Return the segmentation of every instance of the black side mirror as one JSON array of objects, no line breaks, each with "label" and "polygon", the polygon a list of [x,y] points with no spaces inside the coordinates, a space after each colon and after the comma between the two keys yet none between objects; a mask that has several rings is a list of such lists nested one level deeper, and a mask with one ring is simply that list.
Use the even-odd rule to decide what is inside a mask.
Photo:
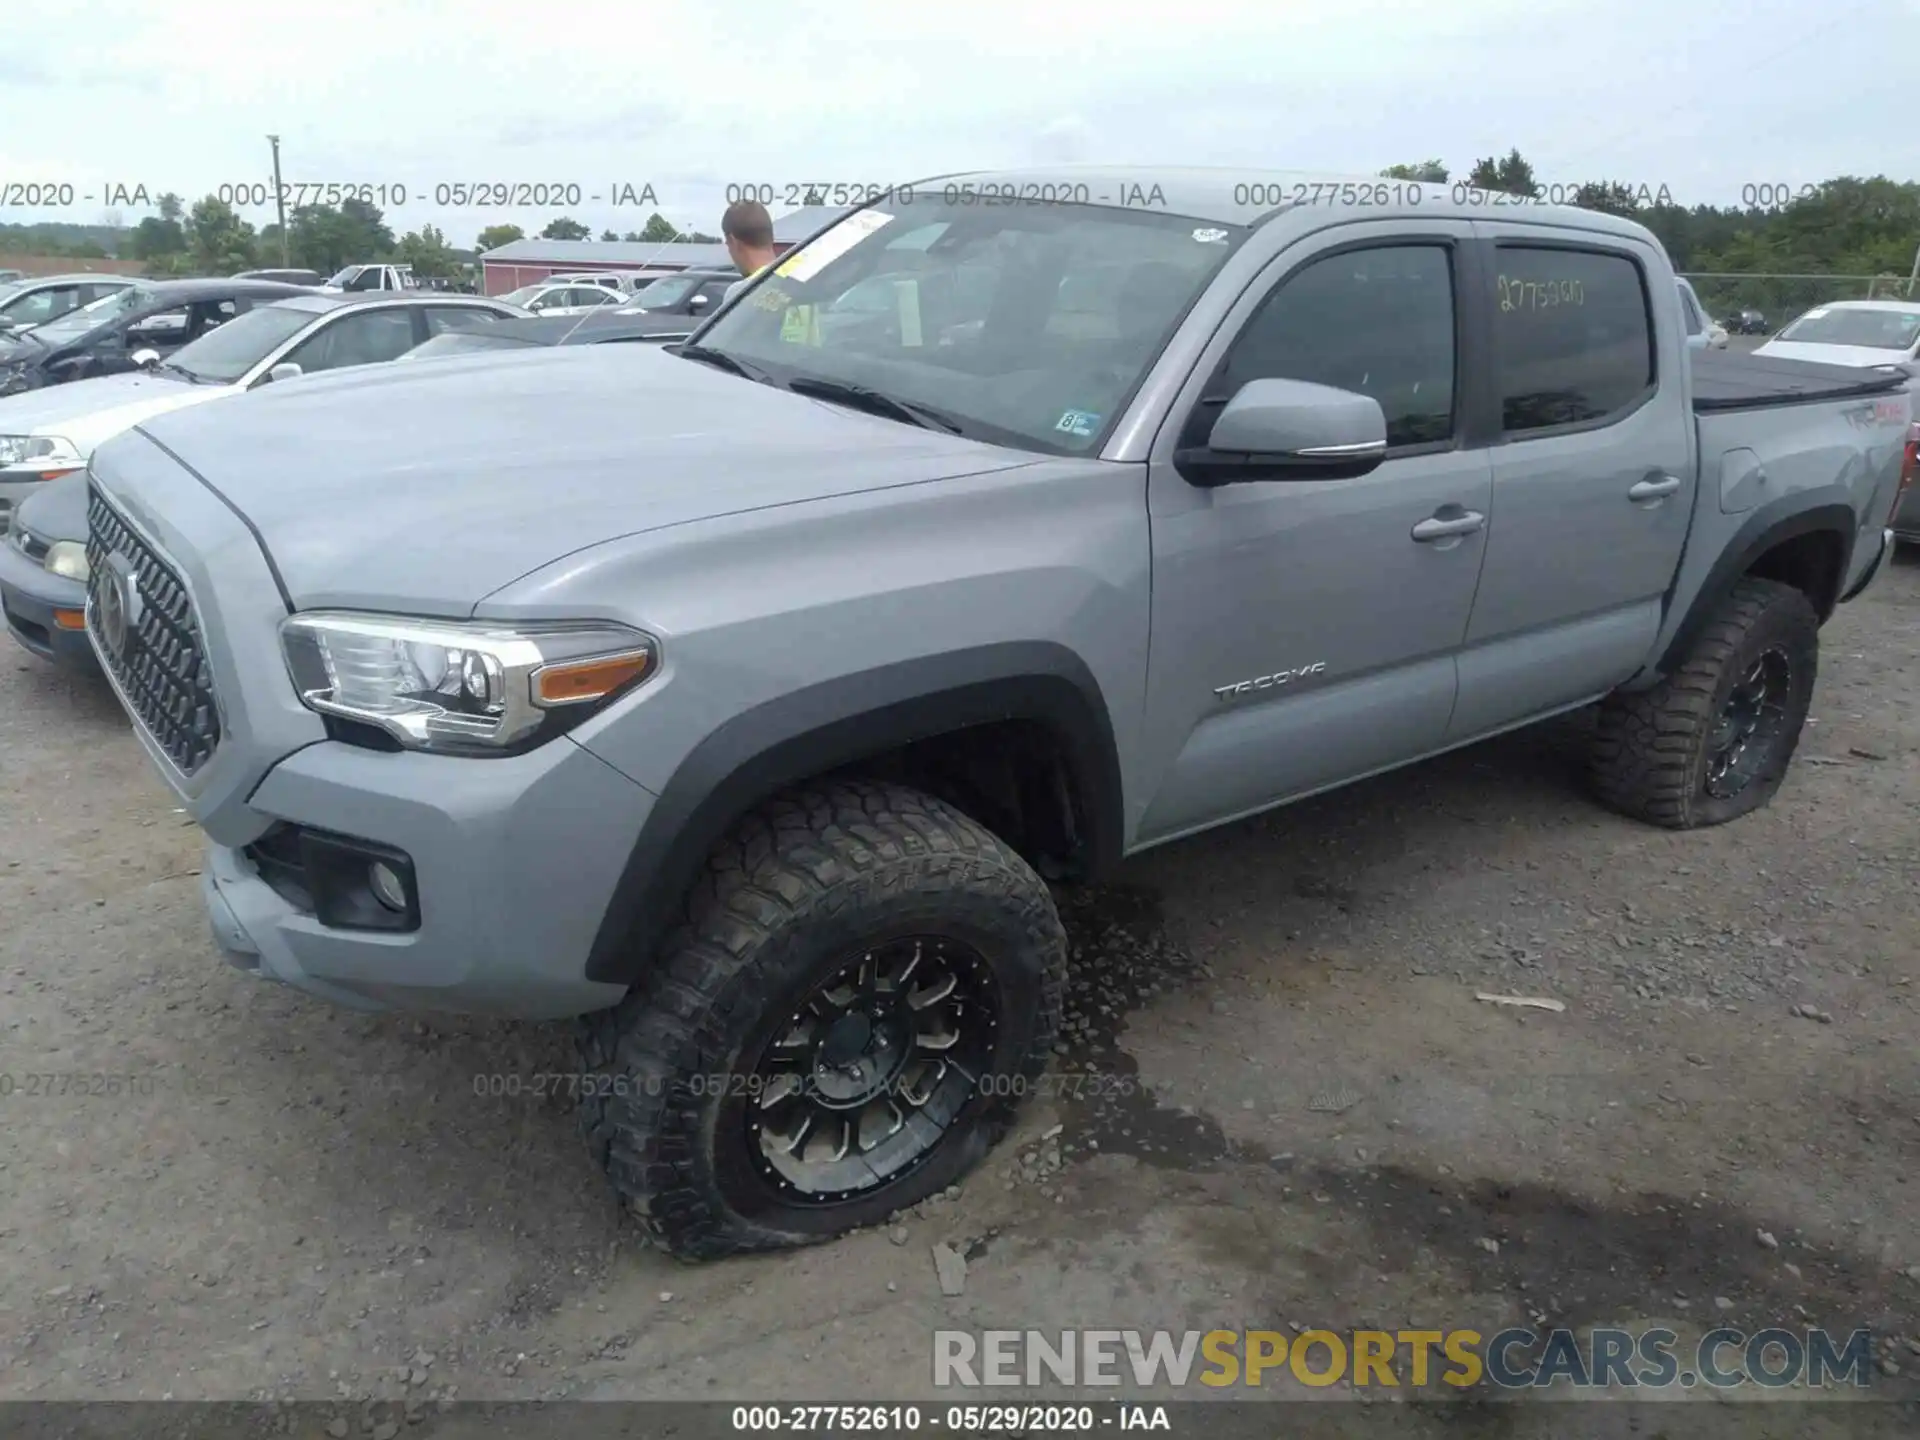
[{"label": "black side mirror", "polygon": [[1256,481],[1358,478],[1378,467],[1387,451],[1385,415],[1374,397],[1328,386],[1288,379],[1261,379],[1248,382],[1229,400],[1216,419],[1206,445],[1176,451],[1174,465],[1190,483],[1205,487]]}]

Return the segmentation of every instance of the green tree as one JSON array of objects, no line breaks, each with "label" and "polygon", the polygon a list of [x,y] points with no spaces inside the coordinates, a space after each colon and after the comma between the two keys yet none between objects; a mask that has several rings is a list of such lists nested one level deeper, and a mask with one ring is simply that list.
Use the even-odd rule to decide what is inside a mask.
[{"label": "green tree", "polygon": [[689,243],[714,245],[722,243],[722,237],[708,234],[696,230],[681,237]]},{"label": "green tree", "polygon": [[185,232],[179,219],[150,216],[142,219],[132,232],[128,245],[131,258],[144,261],[153,261],[165,256],[179,255],[187,249]]},{"label": "green tree", "polygon": [[476,238],[475,249],[477,253],[484,253],[525,238],[524,230],[519,226],[510,224],[497,224],[484,228]]},{"label": "green tree", "polygon": [[680,239],[679,229],[661,213],[653,212],[637,237],[639,241],[647,243],[662,243]]},{"label": "green tree", "polygon": [[541,232],[539,238],[557,240],[582,240],[590,238],[591,234],[590,228],[567,216],[553,218]]},{"label": "green tree", "polygon": [[160,220],[177,224],[183,220],[185,215],[185,206],[182,197],[176,193],[168,192],[158,196],[157,206]]},{"label": "green tree", "polygon": [[617,232],[610,228],[603,230],[599,238],[601,242],[617,242],[620,238]]},{"label": "green tree", "polygon": [[356,197],[344,200],[338,209],[361,252],[352,258],[356,261],[380,260],[392,254],[395,246],[395,238],[378,207]]},{"label": "green tree", "polygon": [[443,232],[431,225],[425,225],[419,231],[406,233],[398,242],[397,253],[400,262],[410,264],[415,275],[422,278],[454,277],[460,269],[459,261]]},{"label": "green tree", "polygon": [[1577,207],[1632,219],[1639,219],[1641,207],[1635,187],[1622,183],[1611,181],[1594,181],[1581,184],[1575,190],[1572,203]]},{"label": "green tree", "polygon": [[253,226],[240,218],[230,205],[210,195],[195,203],[184,224],[189,253],[195,270],[208,275],[224,275],[251,267],[255,259]]},{"label": "green tree", "polygon": [[1468,183],[1477,188],[1496,191],[1519,196],[1538,196],[1540,191],[1531,165],[1515,147],[1506,157],[1499,159],[1489,157],[1476,161],[1468,176]]},{"label": "green tree", "polygon": [[1434,183],[1446,183],[1449,178],[1448,168],[1442,161],[1435,159],[1412,164],[1395,164],[1380,171],[1380,175],[1385,178]]}]

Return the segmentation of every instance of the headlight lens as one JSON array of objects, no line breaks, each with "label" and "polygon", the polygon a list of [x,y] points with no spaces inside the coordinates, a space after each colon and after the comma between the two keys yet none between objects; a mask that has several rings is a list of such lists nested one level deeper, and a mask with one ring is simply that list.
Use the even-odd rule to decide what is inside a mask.
[{"label": "headlight lens", "polygon": [[317,612],[290,617],[280,629],[289,670],[303,703],[313,711],[377,726],[408,748],[454,753],[481,754],[515,751],[553,736],[653,675],[659,667],[659,645],[650,635],[609,621],[518,625],[501,622],[452,622],[340,612]]},{"label": "headlight lens", "polygon": [[91,576],[84,542],[63,540],[52,543],[43,560],[44,568],[50,572],[85,584]]},{"label": "headlight lens", "polygon": [[0,469],[35,471],[61,471],[81,468],[85,463],[85,458],[74,444],[62,436],[0,435]]}]

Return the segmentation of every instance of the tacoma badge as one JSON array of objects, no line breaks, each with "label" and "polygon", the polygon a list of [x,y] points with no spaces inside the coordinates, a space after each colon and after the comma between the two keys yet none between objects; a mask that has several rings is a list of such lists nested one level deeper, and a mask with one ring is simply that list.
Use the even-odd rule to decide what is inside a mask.
[{"label": "tacoma badge", "polygon": [[1223,701],[1243,695],[1278,687],[1302,679],[1323,674],[1327,668],[1325,662],[1316,662],[1309,665],[1257,677],[1234,684],[1216,688],[1213,693]]}]

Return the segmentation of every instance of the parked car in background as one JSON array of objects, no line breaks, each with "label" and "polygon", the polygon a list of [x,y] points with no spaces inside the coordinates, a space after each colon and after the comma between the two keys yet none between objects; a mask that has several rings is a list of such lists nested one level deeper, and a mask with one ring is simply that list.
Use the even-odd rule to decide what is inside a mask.
[{"label": "parked car in background", "polygon": [[[1618,216],[1538,205],[1513,214],[1463,201],[1270,207],[1297,175],[1082,169],[1064,173],[1095,192],[1154,193],[1156,205],[919,203],[854,211],[751,281],[683,346],[577,347],[320,379],[152,420],[95,452],[88,633],[153,765],[209,838],[200,884],[214,936],[236,967],[360,1008],[579,1017],[581,1127],[612,1185],[656,1241],[687,1259],[772,1249],[871,1225],[959,1182],[1039,1088],[1061,1028],[1069,945],[1049,883],[1104,876],[1126,855],[1597,702],[1590,777],[1606,804],[1674,831],[1726,822],[1767,804],[1784,778],[1812,700],[1822,623],[1881,570],[1913,406],[1894,374],[1687,352],[1679,289],[1656,237]],[[1107,312],[1054,327],[1068,273],[1126,265]],[[891,325],[824,323],[841,299],[877,277],[895,287]],[[946,194],[1053,192],[1059,172],[947,177]],[[126,623],[136,595],[170,596],[164,624]]]},{"label": "parked car in background", "polygon": [[1686,341],[1689,349],[1727,348],[1729,334],[1709,316],[1689,281],[1682,277],[1675,277],[1686,326]]},{"label": "parked car in background", "polygon": [[118,288],[82,308],[0,339],[0,397],[74,381],[135,370],[160,359],[258,303],[308,292],[299,287],[272,282],[225,279],[141,281]]},{"label": "parked car in background", "polygon": [[14,464],[0,463],[0,502],[10,506],[11,547],[0,549],[0,605],[14,638],[44,658],[93,665],[79,618],[85,602],[87,519],[83,467],[96,446],[117,433],[163,414],[299,377],[394,359],[453,326],[511,322],[521,312],[487,298],[384,294],[338,295],[305,293],[254,307],[136,374],[116,374],[0,401],[0,455],[17,454]]},{"label": "parked car in background", "polygon": [[322,288],[331,292],[352,293],[371,291],[409,291],[417,288],[410,265],[380,264],[359,264],[346,266],[324,281]]},{"label": "parked car in background", "polygon": [[441,358],[455,355],[545,348],[553,346],[639,341],[665,344],[688,336],[693,326],[683,318],[673,325],[663,324],[659,317],[623,313],[619,307],[573,316],[544,316],[503,320],[492,324],[452,328],[422,343],[403,357],[409,361]]},{"label": "parked car in background", "polygon": [[1729,330],[1735,333],[1744,335],[1763,334],[1767,333],[1769,327],[1764,313],[1757,309],[1742,309],[1727,322]]},{"label": "parked car in background", "polygon": [[[1912,544],[1920,544],[1920,478],[1903,493],[1890,524],[1897,539]],[[1920,477],[1920,419],[1916,419],[1910,429],[1906,444],[1906,464],[1909,475]]]},{"label": "parked car in background", "polygon": [[1758,355],[1860,366],[1913,363],[1920,358],[1920,302],[1876,300],[1834,302],[1807,310],[1756,351]]},{"label": "parked car in background", "polygon": [[533,315],[564,316],[584,314],[605,307],[609,308],[620,306],[622,297],[619,293],[597,285],[556,285],[543,282],[526,286],[499,297]]},{"label": "parked car in background", "polygon": [[0,286],[8,285],[26,278],[25,272],[10,268],[0,269]]},{"label": "parked car in background", "polygon": [[598,285],[625,294],[631,293],[633,288],[630,275],[625,272],[584,272],[576,274],[556,274],[547,276],[542,283],[575,285],[580,284]]},{"label": "parked car in background", "polygon": [[326,283],[317,271],[295,268],[261,269],[239,272],[232,278],[265,280],[317,288]]},{"label": "parked car in background", "polygon": [[641,290],[634,292],[620,307],[623,312],[681,319],[703,320],[718,310],[729,288],[742,278],[737,270],[692,270],[658,278]]},{"label": "parked car in background", "polygon": [[0,333],[30,328],[91,304],[108,295],[125,289],[136,283],[133,278],[93,273],[79,273],[17,279],[0,287]]}]

